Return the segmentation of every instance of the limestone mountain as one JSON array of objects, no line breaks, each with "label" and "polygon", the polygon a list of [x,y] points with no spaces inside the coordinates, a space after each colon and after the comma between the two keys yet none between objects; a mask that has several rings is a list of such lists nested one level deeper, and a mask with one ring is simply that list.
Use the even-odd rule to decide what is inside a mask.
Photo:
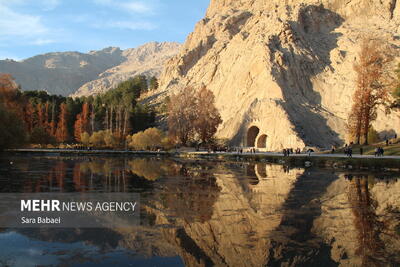
[{"label": "limestone mountain", "polygon": [[[21,61],[7,60],[0,60],[0,73],[11,73],[23,90],[44,90],[52,94],[58,94],[66,96],[76,93],[80,96],[94,94],[100,91],[104,91],[111,88],[120,82],[128,79],[131,75],[144,74],[157,76],[161,71],[164,61],[169,57],[177,53],[179,49],[179,44],[175,43],[156,43],[154,42],[135,48],[124,50],[115,47],[111,47],[98,51],[92,51],[86,54],[77,52],[58,52],[35,56]],[[76,91],[80,88],[79,93]],[[100,89],[95,86],[101,87]]]},{"label": "limestone mountain", "polygon": [[13,74],[12,75],[21,86],[23,90],[44,90],[50,93],[63,95],[66,96],[72,93],[83,84],[98,77],[98,74],[112,67],[122,63],[125,59],[122,55],[123,51],[118,48],[114,48],[110,47],[99,51],[92,51],[87,54],[76,52],[58,52],[35,56],[21,61],[5,60],[0,60],[0,72]]},{"label": "limestone mountain", "polygon": [[[400,53],[400,2],[393,0],[317,0],[292,1],[272,0],[212,0],[204,19],[198,22],[193,32],[188,37],[180,53],[169,60],[161,77],[161,85],[159,95],[171,94],[188,86],[199,87],[203,84],[213,91],[216,97],[216,104],[224,121],[218,132],[218,136],[231,139],[233,144],[277,150],[287,147],[300,147],[309,146],[328,147],[341,144],[346,140],[346,124],[347,116],[352,104],[352,97],[355,87],[355,76],[353,65],[358,55],[362,38],[366,35],[372,35],[388,42],[393,49],[395,58],[394,62],[398,62]],[[382,108],[374,125],[375,129],[382,133],[390,131],[400,132],[400,114],[393,112],[389,115],[385,115]]]},{"label": "limestone mountain", "polygon": [[137,75],[145,74],[148,78],[154,76],[159,77],[160,74],[166,61],[178,53],[181,46],[179,43],[171,42],[167,42],[161,43],[153,42],[144,45],[137,48],[124,50],[121,55],[126,59],[120,64],[105,71],[99,75],[97,79],[88,82],[81,86],[73,96],[85,96],[99,94],[116,87],[119,83]]}]

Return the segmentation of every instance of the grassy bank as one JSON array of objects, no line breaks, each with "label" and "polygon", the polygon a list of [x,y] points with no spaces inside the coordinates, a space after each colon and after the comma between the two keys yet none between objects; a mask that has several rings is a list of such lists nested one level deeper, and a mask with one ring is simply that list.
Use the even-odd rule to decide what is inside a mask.
[{"label": "grassy bank", "polygon": [[[398,140],[391,140],[392,144],[386,145],[386,142],[381,142],[376,144],[370,145],[354,145],[352,146],[353,150],[353,154],[360,154],[360,148],[362,148],[364,152],[363,154],[366,155],[374,155],[375,153],[376,148],[381,147],[384,149],[384,155],[391,156],[400,156],[400,139],[396,139]],[[335,154],[343,154],[344,152],[344,148],[340,148],[335,151]]]}]

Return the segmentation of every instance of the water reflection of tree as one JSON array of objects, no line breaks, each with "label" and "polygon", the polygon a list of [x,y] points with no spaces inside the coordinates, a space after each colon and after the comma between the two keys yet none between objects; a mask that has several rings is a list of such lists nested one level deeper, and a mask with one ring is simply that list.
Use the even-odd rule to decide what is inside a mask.
[{"label": "water reflection of tree", "polygon": [[352,179],[349,188],[349,201],[352,207],[352,211],[354,215],[354,220],[355,228],[357,231],[357,235],[358,247],[355,253],[362,258],[362,266],[382,266],[382,259],[385,255],[385,244],[380,238],[380,234],[383,230],[384,224],[380,222],[375,212],[377,204],[371,197],[369,189],[369,182],[367,176],[357,176]]},{"label": "water reflection of tree", "polygon": [[65,159],[58,159],[50,161],[46,164],[46,170],[35,170],[32,168],[28,168],[28,172],[36,171],[42,173],[38,176],[32,177],[20,177],[20,184],[23,186],[12,191],[35,192],[47,192],[51,191],[64,192],[83,192],[87,191],[116,192],[128,192],[135,188],[140,189],[145,189],[149,187],[149,182],[156,180],[162,175],[163,169],[155,163],[147,165],[153,161],[132,160],[113,158],[95,158],[97,159],[88,158],[71,160]]}]

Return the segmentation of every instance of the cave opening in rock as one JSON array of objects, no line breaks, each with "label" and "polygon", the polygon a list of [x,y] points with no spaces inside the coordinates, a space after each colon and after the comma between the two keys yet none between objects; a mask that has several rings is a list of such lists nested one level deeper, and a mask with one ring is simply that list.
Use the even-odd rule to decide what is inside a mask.
[{"label": "cave opening in rock", "polygon": [[258,127],[254,126],[253,126],[249,128],[247,134],[247,147],[255,147],[255,145],[256,139],[260,131]]},{"label": "cave opening in rock", "polygon": [[260,136],[257,141],[257,148],[266,148],[267,146],[267,135],[264,134]]}]

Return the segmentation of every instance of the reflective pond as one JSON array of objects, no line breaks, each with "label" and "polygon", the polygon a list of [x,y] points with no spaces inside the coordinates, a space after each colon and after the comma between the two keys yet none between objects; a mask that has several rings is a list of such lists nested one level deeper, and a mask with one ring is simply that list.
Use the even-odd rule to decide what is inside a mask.
[{"label": "reflective pond", "polygon": [[20,155],[0,158],[0,192],[5,193],[27,192],[31,193],[48,192],[131,192],[140,194],[140,224],[129,230],[104,228],[98,229],[0,229],[0,266],[226,266],[400,266],[400,173],[380,173],[309,168],[293,168],[286,166],[263,163],[233,162],[155,158],[109,157],[68,157]]}]

